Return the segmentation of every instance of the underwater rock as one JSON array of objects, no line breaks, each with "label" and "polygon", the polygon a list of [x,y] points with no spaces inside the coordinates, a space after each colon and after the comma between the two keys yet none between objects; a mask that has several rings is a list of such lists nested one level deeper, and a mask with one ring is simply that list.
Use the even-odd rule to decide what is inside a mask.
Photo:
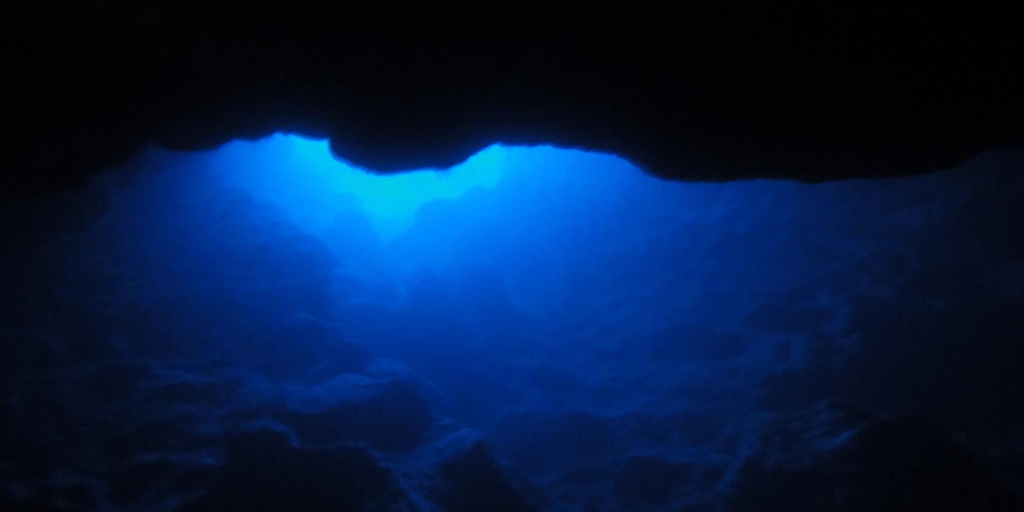
[{"label": "underwater rock", "polygon": [[116,509],[163,510],[193,498],[182,510],[416,510],[407,494],[419,500],[443,502],[452,510],[475,510],[495,499],[499,510],[522,511],[531,510],[477,435],[459,430],[432,410],[413,374],[379,378],[347,372],[319,384],[284,382],[267,377],[263,372],[204,361],[145,359],[124,359],[98,363],[80,363],[36,379],[12,381],[8,400],[0,411],[6,431],[0,444],[0,498],[14,510],[45,510]]},{"label": "underwater rock", "polygon": [[646,503],[662,503],[668,501],[681,492],[686,490],[694,476],[694,465],[686,463],[677,463],[652,456],[633,456],[626,461],[615,481],[615,487],[618,494],[628,500]]},{"label": "underwater rock", "polygon": [[289,410],[276,415],[276,419],[294,431],[302,442],[309,445],[333,445],[345,442],[364,442],[376,449],[388,452],[408,451],[419,444],[436,419],[425,399],[411,383],[395,380],[382,382],[352,377],[334,381],[295,397],[289,405]]},{"label": "underwater rock", "polygon": [[335,326],[313,319],[271,321],[259,328],[237,329],[245,333],[243,343],[221,347],[219,356],[234,365],[254,369],[275,380],[288,381],[324,381],[343,373],[359,373],[365,371],[370,355],[360,346],[347,340],[343,331]]},{"label": "underwater rock", "polygon": [[607,464],[615,454],[628,450],[631,442],[628,422],[620,417],[578,412],[561,413],[536,411],[510,416],[494,429],[494,434],[502,443],[502,451],[508,453],[515,464],[531,471],[539,471],[556,467],[569,468],[580,466],[593,466]]},{"label": "underwater rock", "polygon": [[768,510],[803,511],[932,511],[965,510],[1008,511],[1021,510],[1021,501],[1001,485],[993,473],[976,462],[965,448],[954,443],[937,427],[913,418],[874,418],[830,401],[805,413],[786,418],[767,426],[760,435],[760,447],[741,465],[734,482],[729,511],[737,512]]},{"label": "underwater rock", "polygon": [[233,403],[234,394],[248,384],[243,377],[218,366],[198,362],[136,359],[80,363],[33,376],[10,380],[2,413],[3,435],[0,439],[0,463],[3,486],[0,496],[16,504],[14,511],[32,505],[94,510],[113,506],[152,510],[212,484],[224,425],[230,416],[254,405]]},{"label": "underwater rock", "polygon": [[441,465],[440,472],[446,483],[447,487],[440,500],[449,512],[472,512],[482,510],[488,510],[494,512],[527,512],[535,510],[511,484],[487,446],[479,441],[468,450],[452,457]]},{"label": "underwater rock", "polygon": [[132,458],[111,472],[107,478],[106,494],[110,502],[120,507],[139,509],[159,509],[163,504],[180,502],[185,497],[195,494],[196,490],[205,488],[215,481],[219,467],[214,461],[202,454],[176,453],[164,453]]},{"label": "underwater rock", "polygon": [[235,434],[229,443],[227,463],[222,477],[208,494],[181,508],[179,512],[232,511],[261,512],[293,510],[308,512],[333,512],[349,510],[380,510],[397,511],[414,509],[390,471],[382,466],[367,449],[353,446],[311,448],[292,446],[283,434],[269,430],[258,430],[252,432]]}]

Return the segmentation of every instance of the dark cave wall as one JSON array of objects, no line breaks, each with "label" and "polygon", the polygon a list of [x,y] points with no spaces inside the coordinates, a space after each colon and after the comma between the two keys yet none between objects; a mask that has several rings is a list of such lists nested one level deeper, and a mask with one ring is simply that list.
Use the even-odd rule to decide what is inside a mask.
[{"label": "dark cave wall", "polygon": [[5,119],[19,134],[5,141],[7,183],[0,195],[10,198],[79,184],[99,169],[122,161],[149,142],[176,149],[210,148],[234,138],[256,138],[279,130],[330,137],[337,155],[382,172],[426,166],[447,167],[490,143],[559,145],[617,153],[660,176],[674,179],[727,180],[757,176],[815,181],[924,172],[949,167],[980,151],[1024,143],[1024,80],[1017,61],[1022,45],[1008,15],[993,11],[885,6],[878,10],[833,5],[796,9],[781,3],[753,10],[700,1],[662,12],[540,12],[510,7],[460,11],[366,13],[343,4],[304,3],[236,9],[202,3],[112,2],[86,6],[21,5],[5,8]]}]

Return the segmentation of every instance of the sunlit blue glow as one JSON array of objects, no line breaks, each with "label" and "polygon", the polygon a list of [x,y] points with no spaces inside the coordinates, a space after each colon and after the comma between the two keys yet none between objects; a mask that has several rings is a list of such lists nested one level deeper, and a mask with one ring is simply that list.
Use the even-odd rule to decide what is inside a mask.
[{"label": "sunlit blue glow", "polygon": [[214,153],[216,169],[229,184],[245,189],[258,200],[277,204],[302,228],[314,234],[321,234],[338,215],[355,204],[384,239],[391,239],[403,232],[413,222],[417,210],[423,205],[432,201],[456,198],[475,188],[493,188],[500,180],[507,162],[507,149],[497,145],[484,149],[461,164],[448,170],[419,170],[389,175],[375,174],[359,169],[332,156],[328,142],[278,134],[256,142],[233,141]]}]

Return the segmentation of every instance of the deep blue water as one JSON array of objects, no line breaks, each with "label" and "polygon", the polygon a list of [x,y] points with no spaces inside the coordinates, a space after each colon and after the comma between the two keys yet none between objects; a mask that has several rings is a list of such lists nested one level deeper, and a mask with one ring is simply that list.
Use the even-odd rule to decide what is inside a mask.
[{"label": "deep blue water", "polygon": [[[789,182],[679,183],[656,180],[614,156],[551,148],[491,147],[452,170],[375,177],[331,157],[325,143],[280,135],[258,142],[235,142],[209,153],[178,154],[152,149],[98,179],[87,190],[13,208],[5,217],[5,237],[3,304],[5,431],[0,463],[5,500],[63,509],[188,510],[261,509],[234,498],[236,490],[283,479],[231,468],[289,465],[292,455],[266,456],[267,432],[280,434],[288,445],[329,451],[337,479],[361,491],[317,500],[284,484],[263,509],[287,507],[413,510],[587,510],[804,510],[782,500],[798,495],[809,511],[861,496],[841,511],[877,509],[947,478],[874,456],[858,459],[862,446],[903,450],[907,439],[943,439],[919,451],[935,455],[953,444],[1006,488],[1020,490],[1024,475],[1024,179],[1021,153],[986,154],[955,169],[918,177],[809,185]],[[899,492],[865,490],[868,480],[835,474],[878,474],[878,464],[897,473]],[[956,496],[994,495],[986,480],[956,491]],[[320,475],[326,466],[302,458],[295,466]],[[103,207],[84,211],[94,196]]]}]

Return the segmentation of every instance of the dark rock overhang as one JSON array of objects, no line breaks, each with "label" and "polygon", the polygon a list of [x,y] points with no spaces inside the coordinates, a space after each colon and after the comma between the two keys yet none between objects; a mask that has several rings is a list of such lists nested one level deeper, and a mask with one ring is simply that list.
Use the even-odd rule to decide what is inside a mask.
[{"label": "dark rock overhang", "polygon": [[207,149],[234,138],[256,138],[279,130],[330,138],[336,155],[380,172],[453,165],[490,143],[547,144],[617,153],[654,174],[671,179],[704,180],[775,177],[812,181],[913,174],[949,167],[983,150],[1024,146],[1024,82],[1013,16],[992,12],[918,10],[890,5],[879,11],[834,6],[798,10],[778,7],[737,10],[714,2],[655,13],[549,13],[512,5],[483,11],[394,12],[372,15],[335,5],[223,8],[204,2],[134,2],[126,6],[107,2],[55,7],[49,3],[16,6],[20,14],[5,15],[6,178],[0,197],[9,198],[77,185],[103,167],[119,163],[149,142],[175,149]]}]

